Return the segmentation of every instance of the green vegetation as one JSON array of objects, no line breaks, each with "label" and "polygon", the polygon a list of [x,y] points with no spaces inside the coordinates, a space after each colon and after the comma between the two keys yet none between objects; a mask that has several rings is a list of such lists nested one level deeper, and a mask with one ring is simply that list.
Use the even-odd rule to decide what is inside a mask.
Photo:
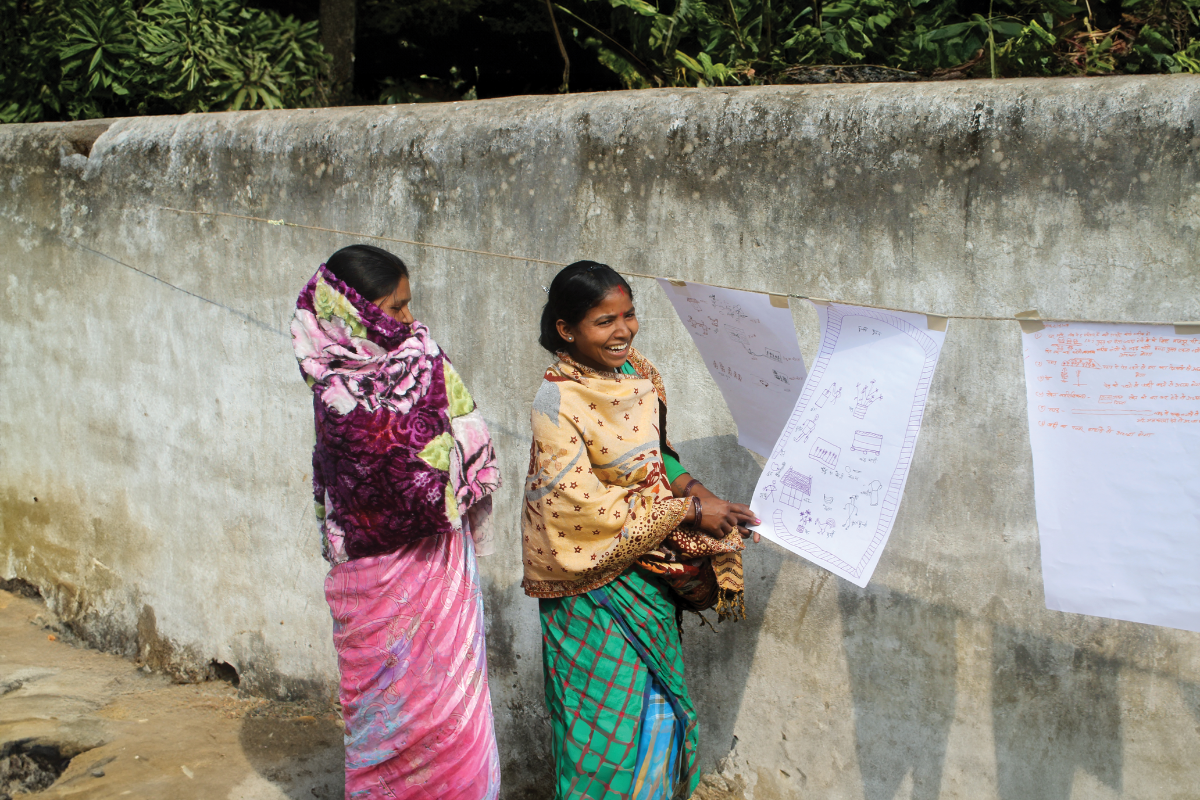
[{"label": "green vegetation", "polygon": [[235,0],[154,0],[136,4],[130,0],[0,0],[0,122],[17,122],[145,114],[309,106],[327,104],[326,61],[315,22],[303,23],[275,12],[246,8]]},{"label": "green vegetation", "polygon": [[336,102],[408,102],[616,88],[788,83],[831,79],[909,79],[1200,72],[1200,0],[1054,0],[356,0],[337,0],[358,15],[358,34],[338,53],[354,69],[353,85],[331,86],[329,58],[319,42],[318,19],[321,0],[0,0],[0,123],[126,115],[327,105]]},{"label": "green vegetation", "polygon": [[1085,0],[1082,7],[1063,0],[995,0],[984,5],[966,0],[598,0],[559,0],[556,7],[579,43],[590,50],[629,87],[790,83],[814,65],[874,65],[916,73],[915,77],[988,77],[1200,72],[1200,0]]}]

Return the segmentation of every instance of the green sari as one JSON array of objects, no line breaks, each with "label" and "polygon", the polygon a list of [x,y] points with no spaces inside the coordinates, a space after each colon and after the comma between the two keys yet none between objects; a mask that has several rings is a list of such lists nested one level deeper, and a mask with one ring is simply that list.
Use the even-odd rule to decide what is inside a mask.
[{"label": "green sari", "polygon": [[684,679],[678,611],[669,589],[654,577],[633,566],[605,587],[577,596],[540,600],[547,707],[551,714],[556,770],[555,800],[620,800],[632,796],[638,771],[639,737],[648,682],[653,682],[668,697],[679,726],[677,738],[684,742],[673,796],[687,798],[695,789],[699,780],[696,759],[698,737],[695,710]]}]

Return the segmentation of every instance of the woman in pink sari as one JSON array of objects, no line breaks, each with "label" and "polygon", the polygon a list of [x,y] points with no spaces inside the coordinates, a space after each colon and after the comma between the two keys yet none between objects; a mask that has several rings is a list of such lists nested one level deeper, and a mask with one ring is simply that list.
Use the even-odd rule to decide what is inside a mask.
[{"label": "woman in pink sari", "polygon": [[354,245],[336,252],[301,292],[290,331],[302,374],[314,393],[316,444],[313,456],[313,487],[325,558],[332,564],[324,586],[334,622],[346,742],[346,797],[351,799],[492,800],[499,792],[499,764],[486,671],[483,612],[475,555],[490,552],[492,494],[500,485],[495,453],[485,423],[453,366],[408,308],[411,297],[407,268],[399,258],[374,246]]}]

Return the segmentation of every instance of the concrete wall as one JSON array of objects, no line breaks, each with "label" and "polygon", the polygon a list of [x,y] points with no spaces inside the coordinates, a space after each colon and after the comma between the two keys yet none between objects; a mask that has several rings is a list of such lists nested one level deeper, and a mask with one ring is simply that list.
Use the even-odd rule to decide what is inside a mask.
[{"label": "concrete wall", "polygon": [[[1199,318],[1200,82],[1191,76],[619,93],[384,108],[222,114],[119,120],[108,126],[37,125],[0,127],[0,443],[0,576],[32,580],[91,641],[196,676],[213,660],[236,665],[248,690],[279,696],[328,694],[336,680],[318,540],[308,497],[311,409],[285,334],[295,295],[319,262],[352,237],[229,219],[179,215],[160,206],[221,211],[561,261],[587,257],[639,272],[947,313],[1007,315],[1036,306],[1047,316],[1176,320]],[[1187,798],[1200,782],[1200,635],[1044,610],[1017,324],[952,320],[900,515],[871,585],[862,591],[765,542],[747,554],[747,622],[686,630],[687,669],[701,715],[706,798]],[[491,678],[508,798],[545,798],[549,763],[536,606],[519,591],[518,494],[527,458],[529,405],[548,358],[535,344],[535,323],[553,267],[395,244],[414,269],[415,309],[455,360],[493,427],[508,481],[497,506],[503,534],[498,554],[484,561]],[[652,282],[635,278],[643,350],[658,362],[672,396],[673,436],[692,471],[729,497],[747,500],[758,472],[683,328]],[[807,358],[816,348],[815,313],[794,309]]]}]

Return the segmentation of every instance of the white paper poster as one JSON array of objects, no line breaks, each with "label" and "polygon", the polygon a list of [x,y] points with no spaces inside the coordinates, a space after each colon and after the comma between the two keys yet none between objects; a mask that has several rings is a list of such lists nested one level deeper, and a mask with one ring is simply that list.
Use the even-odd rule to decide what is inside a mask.
[{"label": "white paper poster", "polygon": [[863,588],[868,583],[891,531],[902,496],[945,332],[929,329],[927,316],[836,304],[816,304],[822,327],[821,349],[801,394],[759,480],[750,506],[763,522],[758,531],[771,540]]},{"label": "white paper poster", "polygon": [[1022,334],[1036,505],[1047,608],[1200,632],[1200,335],[1177,335],[1173,327],[1045,322],[1044,330]]},{"label": "white paper poster", "polygon": [[739,444],[764,456],[769,453],[800,393],[806,374],[787,297],[660,279],[659,283],[691,336],[720,390],[737,426]]}]

